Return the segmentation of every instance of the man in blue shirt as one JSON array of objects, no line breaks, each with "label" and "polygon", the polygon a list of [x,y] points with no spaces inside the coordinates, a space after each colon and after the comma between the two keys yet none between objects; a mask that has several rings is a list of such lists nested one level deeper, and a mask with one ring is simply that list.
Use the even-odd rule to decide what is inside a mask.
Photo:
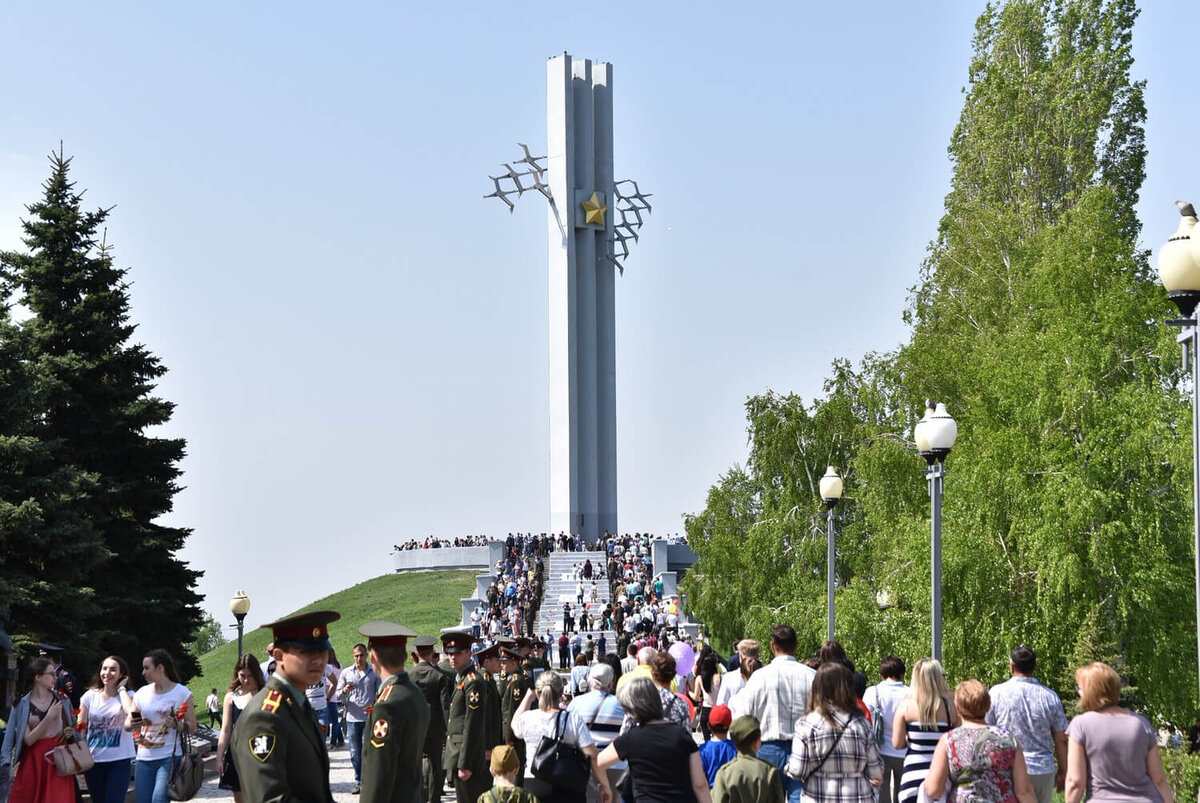
[{"label": "man in blue shirt", "polygon": [[1066,733],[1067,723],[1061,700],[1055,692],[1042,685],[1033,675],[1036,668],[1036,656],[1031,648],[1021,645],[1010,652],[1010,679],[990,688],[991,706],[986,716],[987,723],[1001,728],[1015,737],[1023,752],[1029,776],[1040,803],[1051,803],[1055,789],[1063,792],[1066,772],[1067,740]]}]

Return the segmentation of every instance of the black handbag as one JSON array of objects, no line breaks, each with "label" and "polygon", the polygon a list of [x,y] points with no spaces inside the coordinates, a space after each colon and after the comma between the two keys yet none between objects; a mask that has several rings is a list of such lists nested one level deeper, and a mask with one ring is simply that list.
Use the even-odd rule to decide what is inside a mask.
[{"label": "black handbag", "polygon": [[168,797],[174,801],[188,801],[195,797],[203,783],[204,769],[202,758],[193,750],[185,730],[177,731],[176,746],[178,750],[172,754],[172,760],[168,784]]},{"label": "black handbag", "polygon": [[590,761],[579,747],[567,744],[562,741],[562,723],[568,712],[562,712],[555,717],[555,731],[553,737],[546,735],[541,737],[531,765],[533,775],[557,789],[576,794],[585,793],[590,773]]}]

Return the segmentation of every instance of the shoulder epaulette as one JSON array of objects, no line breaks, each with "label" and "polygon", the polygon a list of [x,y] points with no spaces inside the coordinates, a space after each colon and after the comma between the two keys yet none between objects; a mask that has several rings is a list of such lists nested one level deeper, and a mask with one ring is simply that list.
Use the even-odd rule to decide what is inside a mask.
[{"label": "shoulder epaulette", "polygon": [[387,701],[394,686],[395,685],[390,684],[383,687],[376,698],[376,702]]},{"label": "shoulder epaulette", "polygon": [[282,702],[282,692],[273,689],[269,690],[262,703],[260,710],[270,713],[276,713]]}]

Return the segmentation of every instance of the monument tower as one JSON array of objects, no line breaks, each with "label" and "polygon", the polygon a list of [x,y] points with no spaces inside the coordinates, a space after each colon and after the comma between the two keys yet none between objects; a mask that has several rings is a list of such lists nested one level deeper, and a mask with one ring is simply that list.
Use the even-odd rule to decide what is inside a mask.
[{"label": "monument tower", "polygon": [[636,241],[643,213],[651,208],[633,181],[613,181],[613,65],[563,56],[551,57],[547,65],[547,156],[535,158],[523,144],[524,157],[516,162],[520,171],[505,163],[506,174],[492,178],[496,191],[485,197],[497,197],[513,209],[509,196],[536,190],[548,199],[549,305],[550,531],[582,534],[591,543],[604,531],[617,532],[615,272],[622,271],[630,240]]}]

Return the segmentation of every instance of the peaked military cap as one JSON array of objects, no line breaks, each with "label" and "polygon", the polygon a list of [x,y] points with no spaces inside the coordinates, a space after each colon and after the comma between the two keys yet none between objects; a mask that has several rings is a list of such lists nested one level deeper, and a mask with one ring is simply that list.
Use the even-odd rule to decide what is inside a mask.
[{"label": "peaked military cap", "polygon": [[499,657],[502,647],[498,644],[492,645],[478,651],[475,656],[477,660],[481,661],[495,657]]},{"label": "peaked military cap", "polygon": [[468,631],[458,628],[446,628],[441,631],[441,640],[443,644],[443,652],[447,655],[469,650],[471,644],[478,640]]},{"label": "peaked military cap", "polygon": [[278,620],[264,626],[272,629],[275,646],[287,645],[306,650],[330,650],[331,646],[328,636],[328,624],[341,618],[339,613],[325,610],[308,612]]},{"label": "peaked military cap", "polygon": [[412,645],[416,648],[430,648],[435,646],[439,642],[435,637],[426,635],[420,635],[415,638]]}]

